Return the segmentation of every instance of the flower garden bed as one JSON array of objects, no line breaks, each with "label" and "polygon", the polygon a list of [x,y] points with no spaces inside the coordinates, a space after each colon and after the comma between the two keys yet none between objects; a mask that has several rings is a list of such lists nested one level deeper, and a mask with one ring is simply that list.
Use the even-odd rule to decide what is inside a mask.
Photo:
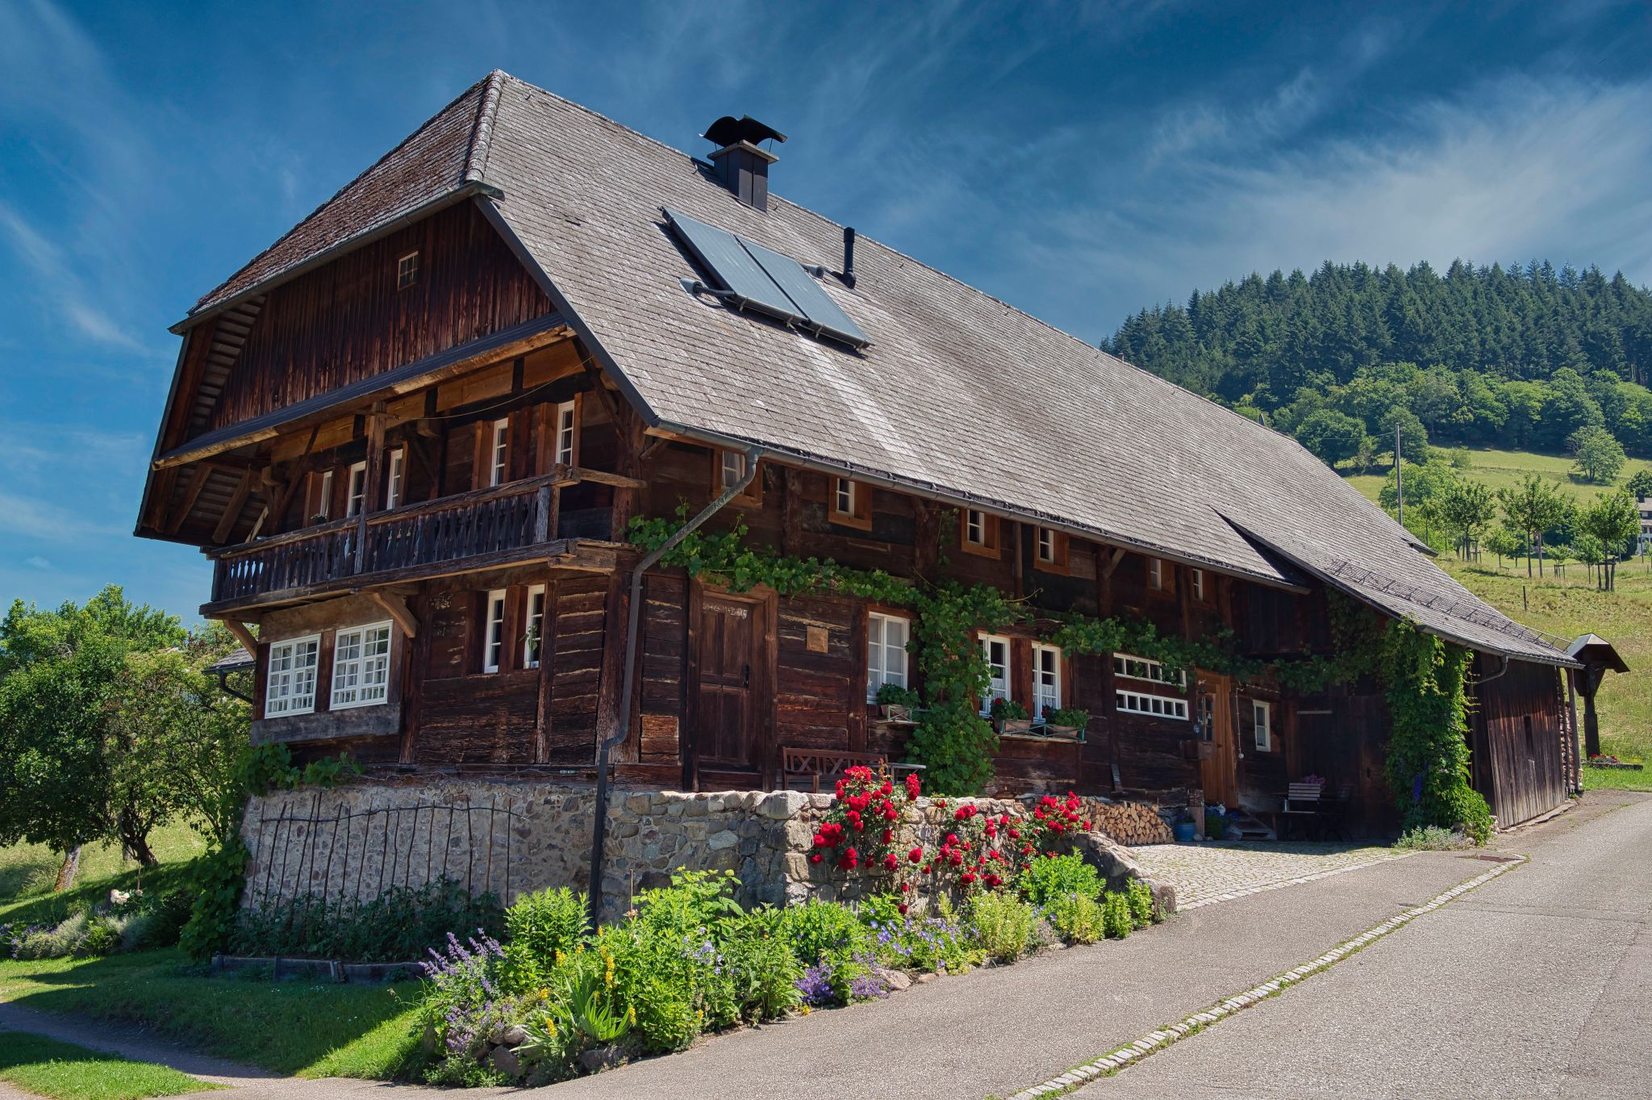
[{"label": "flower garden bed", "polygon": [[428,1082],[446,1084],[543,1083],[595,1072],[628,1060],[683,1049],[703,1034],[883,997],[931,976],[1010,962],[1050,946],[1121,937],[1161,916],[1149,884],[1135,880],[1109,891],[1104,876],[1081,855],[1089,827],[1078,796],[1043,797],[1024,814],[972,800],[921,800],[916,777],[897,784],[863,769],[851,769],[815,828],[807,860],[813,880],[831,876],[848,902],[814,897],[802,904],[746,909],[735,901],[733,872],[680,871],[667,886],[640,892],[625,918],[593,931],[586,925],[583,896],[565,888],[527,895],[507,910],[505,943],[480,935],[465,942],[454,936],[429,960],[423,1012]]}]

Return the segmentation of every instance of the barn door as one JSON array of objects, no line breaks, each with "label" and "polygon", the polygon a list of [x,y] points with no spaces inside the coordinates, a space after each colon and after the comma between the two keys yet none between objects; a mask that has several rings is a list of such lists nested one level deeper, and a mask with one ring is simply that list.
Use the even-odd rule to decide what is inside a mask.
[{"label": "barn door", "polygon": [[696,638],[695,727],[695,759],[701,768],[748,768],[756,765],[753,752],[758,713],[758,691],[763,681],[758,645],[762,641],[761,604],[708,593],[700,601]]},{"label": "barn door", "polygon": [[1201,672],[1198,677],[1196,695],[1201,781],[1207,803],[1236,807],[1236,729],[1231,678]]}]

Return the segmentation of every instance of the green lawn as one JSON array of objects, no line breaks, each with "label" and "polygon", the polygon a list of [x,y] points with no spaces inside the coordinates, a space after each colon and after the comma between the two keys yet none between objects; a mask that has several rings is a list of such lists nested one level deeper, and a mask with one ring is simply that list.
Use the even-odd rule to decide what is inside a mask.
[{"label": "green lawn", "polygon": [[[62,856],[41,845],[20,844],[0,849],[0,924],[18,918],[9,912],[21,903],[50,899]],[[122,857],[118,844],[97,844],[83,849],[76,883],[82,893],[89,884],[102,884],[105,892],[110,888],[132,889],[143,877],[135,863]],[[204,851],[204,843],[196,832],[182,823],[158,828],[150,837],[151,846],[163,864],[177,865]]]},{"label": "green lawn", "polygon": [[[1535,473],[1557,485],[1564,494],[1580,502],[1592,501],[1605,486],[1584,481],[1571,474],[1573,460],[1570,456],[1550,455],[1527,452],[1469,448],[1471,464],[1465,475],[1496,489],[1515,487],[1524,475]],[[1369,499],[1375,501],[1390,472],[1385,466],[1378,472],[1349,476],[1345,479]],[[1637,459],[1628,461],[1616,484],[1621,485],[1640,468],[1652,468],[1652,463]]]},{"label": "green lawn", "polygon": [[129,1060],[36,1035],[14,1032],[0,1032],[0,1079],[26,1091],[57,1100],[138,1100],[142,1098],[171,1096],[223,1087],[190,1077],[169,1067]]},{"label": "green lawn", "polygon": [[139,1025],[211,1054],[289,1075],[377,1078],[393,1077],[414,1053],[418,1044],[413,1032],[417,986],[411,982],[393,986],[203,976],[176,948],[95,959],[0,961],[0,1000],[39,1010]]}]

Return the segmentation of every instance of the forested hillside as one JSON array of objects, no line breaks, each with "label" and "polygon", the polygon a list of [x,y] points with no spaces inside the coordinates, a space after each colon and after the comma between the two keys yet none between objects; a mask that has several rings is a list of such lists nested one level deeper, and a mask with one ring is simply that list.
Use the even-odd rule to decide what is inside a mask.
[{"label": "forested hillside", "polygon": [[1652,293],[1616,275],[1536,264],[1523,268],[1479,268],[1457,261],[1442,275],[1424,262],[1407,270],[1326,263],[1310,277],[1298,272],[1251,276],[1211,292],[1194,292],[1186,305],[1146,309],[1125,322],[1104,349],[1295,435],[1328,462],[1369,461],[1377,451],[1391,451],[1395,426],[1404,429],[1407,456],[1425,440],[1555,452],[1578,449],[1580,428],[1602,427],[1632,454],[1652,453],[1652,342]]}]

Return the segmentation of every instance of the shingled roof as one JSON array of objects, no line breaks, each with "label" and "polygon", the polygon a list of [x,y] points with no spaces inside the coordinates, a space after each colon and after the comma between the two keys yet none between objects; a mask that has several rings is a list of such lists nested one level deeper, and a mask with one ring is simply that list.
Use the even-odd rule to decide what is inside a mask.
[{"label": "shingled roof", "polygon": [[875,241],[860,237],[853,290],[829,275],[820,284],[874,342],[858,352],[731,309],[683,288],[701,274],[675,242],[662,214],[666,206],[830,271],[842,266],[842,226],[772,194],[766,212],[747,207],[714,179],[704,163],[534,86],[495,71],[198,305],[185,325],[236,297],[258,290],[429,205],[472,192],[542,278],[559,307],[653,423],[709,440],[756,445],[780,454],[1053,523],[1076,532],[1268,583],[1295,585],[1309,575],[1425,629],[1483,651],[1549,663],[1570,663],[1564,653],[1467,592],[1421,553],[1412,536],[1294,441],[1112,356]]}]

